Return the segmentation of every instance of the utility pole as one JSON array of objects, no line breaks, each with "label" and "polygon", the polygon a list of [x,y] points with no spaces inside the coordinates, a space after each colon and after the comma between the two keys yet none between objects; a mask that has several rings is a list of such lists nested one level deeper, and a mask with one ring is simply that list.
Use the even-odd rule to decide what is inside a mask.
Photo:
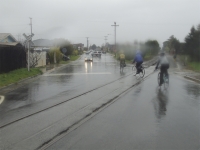
[{"label": "utility pole", "polygon": [[88,38],[90,37],[86,37],[87,39],[87,50],[89,50],[88,47]]},{"label": "utility pole", "polygon": [[116,45],[116,27],[120,25],[116,25],[116,22],[113,23],[115,24],[110,26],[114,26],[115,32],[115,57],[116,55],[117,50]]},{"label": "utility pole", "polygon": [[109,36],[104,36],[105,38],[105,51],[106,49],[107,37]]},{"label": "utility pole", "polygon": [[32,37],[35,35],[32,33],[32,18],[30,18],[31,33],[31,35],[27,36],[24,32],[23,36],[24,36],[26,40],[25,40],[24,44],[27,45],[28,49],[28,53],[27,60],[28,66],[27,67],[29,72],[30,70],[30,46],[33,45],[34,45],[32,41]]},{"label": "utility pole", "polygon": [[[32,36],[32,18],[30,18],[30,22],[31,30],[31,34]],[[32,41],[32,37],[31,36],[31,41]]]},{"label": "utility pole", "polygon": [[105,38],[105,46],[106,48],[107,36],[104,36]]}]

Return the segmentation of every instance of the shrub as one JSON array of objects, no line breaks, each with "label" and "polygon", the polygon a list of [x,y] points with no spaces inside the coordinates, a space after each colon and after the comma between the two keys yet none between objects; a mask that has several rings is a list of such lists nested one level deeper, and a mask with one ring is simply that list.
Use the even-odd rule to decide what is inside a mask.
[{"label": "shrub", "polygon": [[54,53],[56,56],[56,63],[59,63],[62,59],[62,53],[60,52],[60,48],[56,47],[58,48],[51,48],[49,52],[48,53],[51,65],[53,62],[54,64]]}]

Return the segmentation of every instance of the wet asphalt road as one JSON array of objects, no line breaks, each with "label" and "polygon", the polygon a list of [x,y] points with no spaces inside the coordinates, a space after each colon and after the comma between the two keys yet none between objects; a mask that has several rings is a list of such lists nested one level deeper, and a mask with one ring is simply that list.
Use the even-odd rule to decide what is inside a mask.
[{"label": "wet asphalt road", "polygon": [[[195,149],[199,148],[200,138],[200,117],[199,113],[200,95],[200,85],[187,80],[173,74],[173,68],[170,73],[170,86],[167,91],[158,89],[156,78],[158,73],[151,75],[138,85],[133,88],[123,95],[114,103],[82,125],[77,129],[71,132],[61,140],[49,149]],[[31,147],[37,147],[44,143],[48,139],[52,139],[51,135],[56,134],[66,129],[65,124],[72,123],[79,117],[79,119],[91,108],[81,111],[82,109],[106,99],[113,98],[114,93],[118,93],[121,84],[123,88],[129,87],[139,79],[131,76],[131,67],[126,67],[123,74],[119,72],[119,64],[109,54],[103,55],[101,59],[95,57],[93,63],[88,62],[84,63],[84,55],[78,60],[65,67],[50,73],[45,74],[33,82],[26,85],[5,95],[5,99],[0,106],[0,125],[22,116],[26,115],[74,97],[83,93],[104,85],[113,81],[119,81],[76,98],[68,102],[20,121],[7,127],[0,129],[0,148],[10,146],[16,149],[35,149]],[[147,73],[152,72],[152,68],[147,68]],[[63,123],[64,119],[68,122]],[[40,141],[37,144],[36,140]]]},{"label": "wet asphalt road", "polygon": [[[55,101],[55,97],[58,102],[75,96],[100,86],[117,79],[126,74],[126,70],[125,70],[123,75],[119,73],[118,63],[108,54],[103,54],[101,58],[95,57],[93,62],[84,62],[85,55],[82,55],[78,61],[74,62],[59,70],[54,71],[49,74],[45,74],[37,79],[33,82],[26,85],[18,89],[13,91],[6,94],[4,100],[0,106],[0,113],[4,113],[14,109],[30,105],[34,103],[42,102],[47,101],[50,103],[50,101]],[[130,68],[126,69],[129,71]],[[127,73],[131,73],[129,72],[127,71]]]},{"label": "wet asphalt road", "polygon": [[198,150],[200,147],[200,115],[199,111],[200,105],[200,85],[171,74],[170,75],[170,84],[168,89],[164,90],[163,88],[159,89],[156,82],[157,74],[156,72],[142,83],[121,96],[117,101],[102,111],[85,123],[64,137],[48,148],[49,150],[62,149],[75,150],[73,149],[96,150],[108,149],[119,150],[141,149],[174,150]]}]

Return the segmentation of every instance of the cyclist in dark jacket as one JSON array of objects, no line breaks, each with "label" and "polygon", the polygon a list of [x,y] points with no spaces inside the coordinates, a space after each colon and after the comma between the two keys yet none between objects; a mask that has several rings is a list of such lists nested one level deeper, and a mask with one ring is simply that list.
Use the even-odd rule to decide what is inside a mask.
[{"label": "cyclist in dark jacket", "polygon": [[158,61],[155,69],[158,69],[158,66],[160,66],[160,85],[158,86],[161,86],[163,82],[163,74],[165,73],[168,80],[168,70],[166,69],[169,69],[169,62],[167,58],[168,57],[166,57],[164,52],[161,52],[160,55],[160,57]]},{"label": "cyclist in dark jacket", "polygon": [[136,52],[136,53],[135,57],[133,61],[134,64],[136,62],[137,73],[135,74],[137,74],[141,71],[140,68],[140,67],[143,62],[143,58],[139,50]]}]

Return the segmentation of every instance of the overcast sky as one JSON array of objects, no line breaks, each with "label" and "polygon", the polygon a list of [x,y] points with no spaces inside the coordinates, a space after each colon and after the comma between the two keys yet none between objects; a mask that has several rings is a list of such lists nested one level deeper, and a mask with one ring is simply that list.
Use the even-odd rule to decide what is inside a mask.
[{"label": "overcast sky", "polygon": [[119,26],[117,28],[117,42],[132,42],[136,40],[141,41],[145,41],[149,39],[156,40],[161,44],[173,34],[180,42],[183,42],[185,37],[190,31],[191,27],[200,24],[200,0],[0,0],[0,33],[11,33],[16,39],[23,38],[22,33],[30,34],[30,17],[32,18],[33,30],[34,35],[33,39],[46,39],[63,38],[67,39],[73,43],[83,43],[86,47],[87,41],[86,37],[89,37],[89,44],[95,44],[100,47],[105,41],[105,36],[108,36],[106,41],[112,44],[114,43],[114,27],[110,25],[113,25],[115,21]]}]

